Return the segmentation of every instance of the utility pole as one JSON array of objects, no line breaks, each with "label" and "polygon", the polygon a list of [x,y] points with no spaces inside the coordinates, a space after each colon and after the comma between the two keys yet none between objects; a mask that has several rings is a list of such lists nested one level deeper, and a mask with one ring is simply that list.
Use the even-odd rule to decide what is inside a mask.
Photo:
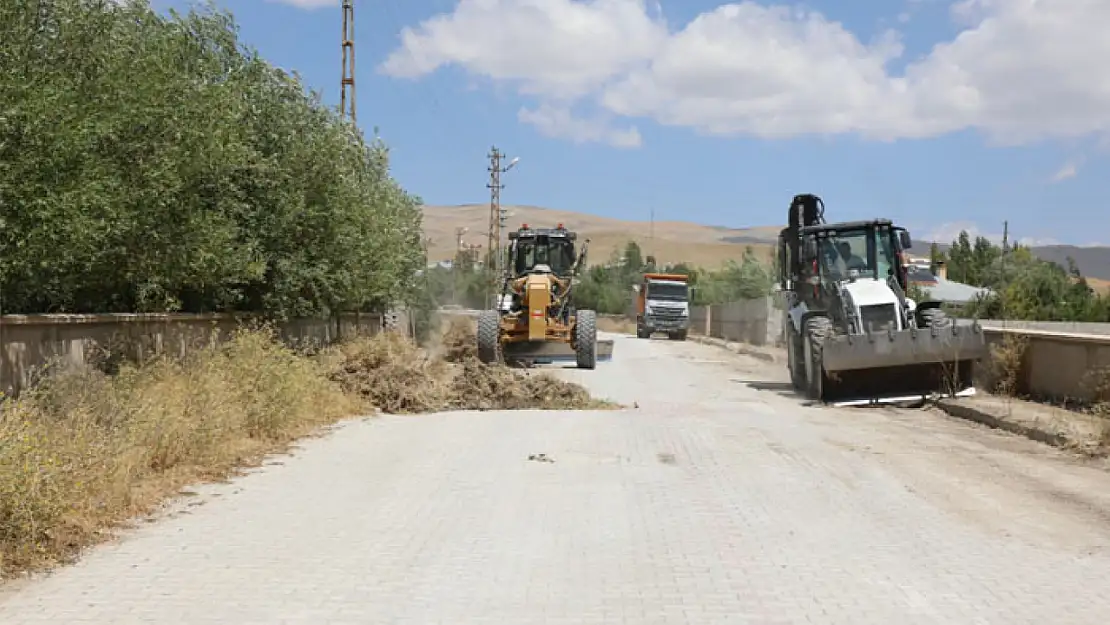
[{"label": "utility pole", "polygon": [[354,22],[353,0],[343,0],[342,7],[343,20],[341,45],[342,55],[341,101],[341,115],[350,119],[353,124],[357,121],[355,78]]},{"label": "utility pole", "polygon": [[501,208],[500,193],[504,186],[501,182],[501,174],[507,172],[517,164],[519,158],[512,159],[507,166],[502,166],[503,153],[493,146],[489,154],[490,164],[488,168],[489,178],[487,186],[490,190],[490,204],[487,255],[487,266],[491,271],[491,276],[488,288],[488,297],[493,305],[497,281],[505,269],[503,265],[504,261],[502,257],[501,234],[506,222],[507,214],[505,210]]},{"label": "utility pole", "polygon": [[488,170],[490,177],[487,187],[490,191],[490,205],[487,250],[487,267],[491,274],[488,289],[488,297],[492,306],[497,282],[502,270],[501,251],[501,229],[504,221],[500,205],[500,192],[504,187],[500,180],[500,176],[503,171],[501,164],[502,154],[494,145],[489,154],[490,163]]}]

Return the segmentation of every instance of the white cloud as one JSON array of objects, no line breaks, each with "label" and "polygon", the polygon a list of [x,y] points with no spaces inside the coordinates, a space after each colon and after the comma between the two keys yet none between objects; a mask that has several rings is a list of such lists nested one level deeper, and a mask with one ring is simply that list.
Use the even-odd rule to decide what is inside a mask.
[{"label": "white cloud", "polygon": [[[892,73],[889,63],[904,57],[899,32],[889,31],[867,39],[819,13],[786,6],[767,6],[748,1],[722,5],[670,30],[657,5],[643,0],[460,0],[453,12],[438,15],[402,32],[401,42],[381,67],[387,74],[415,78],[453,64],[474,75],[511,84],[540,103],[561,109],[585,99],[618,115],[649,118],[711,134],[783,137],[811,134],[855,133],[874,139],[921,138],[968,129],[980,130],[996,143],[1016,144],[1046,139],[1108,134],[1110,117],[1110,39],[1101,32],[1110,20],[1110,2],[1103,0],[961,0],[952,6],[952,18],[964,28],[953,40],[939,43],[926,55],[909,63],[903,73]],[[600,135],[612,130],[594,123]],[[283,0],[311,4],[314,0]]]},{"label": "white cloud", "polygon": [[[1003,232],[985,232],[974,222],[964,221],[944,223],[934,228],[923,236],[921,240],[945,244],[949,244],[957,239],[962,231],[967,231],[972,244],[978,236],[984,237],[996,245],[1000,245],[1003,240]],[[1024,246],[1037,246],[1060,245],[1059,241],[1051,238],[1017,237],[1011,232],[1009,236],[1010,241],[1018,243]]]},{"label": "white cloud", "polygon": [[1070,160],[1062,165],[1051,178],[1051,183],[1059,183],[1074,178],[1078,175],[1079,162],[1075,160]]},{"label": "white cloud", "polygon": [[337,7],[341,5],[341,0],[265,0],[270,3],[285,4],[309,10],[313,10],[326,7]]},{"label": "white cloud", "polygon": [[543,134],[550,137],[559,137],[569,139],[576,143],[601,142],[615,147],[628,148],[640,147],[643,139],[635,126],[620,129],[611,127],[604,118],[586,119],[575,117],[568,108],[545,104],[535,109],[522,108],[518,113],[518,119],[535,126]]},{"label": "white cloud", "polygon": [[641,0],[594,0],[586,3],[567,0],[461,0],[453,13],[438,15],[401,32],[401,45],[383,62],[382,69],[392,76],[416,77],[425,75],[447,65],[459,65],[471,73],[516,84],[526,93],[561,99],[576,99],[597,90],[614,77],[650,59],[667,36],[666,25],[648,14]]}]

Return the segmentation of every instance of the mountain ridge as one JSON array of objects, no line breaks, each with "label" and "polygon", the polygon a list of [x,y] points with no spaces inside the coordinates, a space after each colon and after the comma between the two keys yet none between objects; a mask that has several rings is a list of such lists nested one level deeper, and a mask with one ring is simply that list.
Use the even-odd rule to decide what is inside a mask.
[{"label": "mountain ridge", "polygon": [[[682,221],[625,220],[583,212],[530,205],[505,205],[501,207],[507,212],[506,229],[516,229],[522,224],[552,227],[560,223],[580,233],[580,240],[590,239],[590,264],[605,262],[613,254],[621,251],[629,239],[636,241],[647,254],[655,255],[660,263],[684,262],[715,269],[730,259],[739,260],[747,246],[762,258],[771,258],[781,226],[734,227]],[[456,249],[455,228],[465,228],[464,243],[486,246],[489,215],[489,204],[458,204],[423,206],[425,236],[430,238],[429,257],[432,261],[452,259]],[[1110,287],[1110,247],[1092,247],[1058,244],[1029,247],[1035,256],[1067,267],[1068,256],[1073,258],[1083,275],[1092,279],[1092,286]],[[914,241],[911,253],[928,256],[932,241]],[[951,244],[937,242],[940,249],[946,250]]]}]

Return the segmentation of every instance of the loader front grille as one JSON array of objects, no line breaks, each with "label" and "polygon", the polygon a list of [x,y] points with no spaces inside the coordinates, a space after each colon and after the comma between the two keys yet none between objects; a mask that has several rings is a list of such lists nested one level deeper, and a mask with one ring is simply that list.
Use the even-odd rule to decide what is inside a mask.
[{"label": "loader front grille", "polygon": [[896,311],[894,304],[881,304],[877,305],[861,306],[860,311],[862,329],[866,332],[885,332],[889,329],[898,330],[898,325]]}]

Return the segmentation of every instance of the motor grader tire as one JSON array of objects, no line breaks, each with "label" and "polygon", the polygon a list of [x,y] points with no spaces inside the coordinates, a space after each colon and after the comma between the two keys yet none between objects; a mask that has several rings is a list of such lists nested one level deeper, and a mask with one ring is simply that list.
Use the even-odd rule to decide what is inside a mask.
[{"label": "motor grader tire", "polygon": [[946,312],[939,308],[929,308],[920,312],[920,327],[923,329],[946,329],[950,328],[953,322],[952,318],[948,316]]},{"label": "motor grader tire", "polygon": [[822,349],[826,339],[832,335],[833,328],[831,320],[823,316],[815,316],[806,320],[804,328],[806,379],[806,394],[808,398],[817,401],[823,401],[825,392],[825,384],[827,379],[823,367]]},{"label": "motor grader tire", "polygon": [[597,358],[597,342],[596,313],[591,310],[578,310],[574,331],[576,362],[578,368],[585,369],[595,369]]},{"label": "motor grader tire", "polygon": [[500,332],[500,316],[497,310],[487,310],[480,312],[477,323],[477,347],[478,357],[481,362],[487,364],[499,363],[501,355]]}]

